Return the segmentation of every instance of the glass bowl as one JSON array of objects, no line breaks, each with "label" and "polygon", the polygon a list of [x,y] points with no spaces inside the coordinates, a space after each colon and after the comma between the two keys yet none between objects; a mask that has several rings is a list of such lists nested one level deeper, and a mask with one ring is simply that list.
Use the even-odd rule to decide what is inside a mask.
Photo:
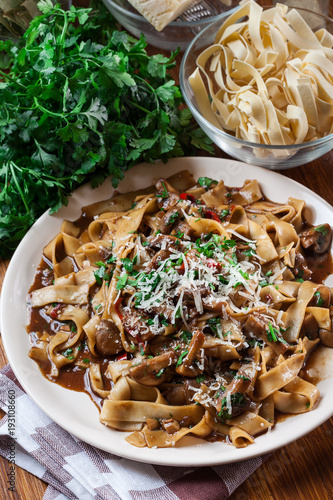
[{"label": "glass bowl", "polygon": [[[230,13],[226,13],[222,18],[214,21],[204,30],[200,32],[188,47],[183,57],[180,70],[180,85],[183,96],[197,123],[217,146],[231,156],[244,162],[274,170],[291,168],[308,163],[322,156],[333,148],[333,134],[308,142],[287,146],[274,146],[249,142],[235,137],[231,134],[217,128],[201,115],[193,92],[188,79],[195,69],[197,56],[207,47],[213,44],[216,32]],[[333,35],[333,19],[305,9],[297,8],[298,11],[314,31],[324,27]],[[272,7],[268,6],[263,9]]]},{"label": "glass bowl", "polygon": [[169,50],[175,50],[179,47],[181,51],[185,51],[189,44],[199,32],[208,26],[211,22],[221,18],[225,12],[230,13],[239,6],[239,0],[204,0],[203,5],[207,6],[212,13],[211,17],[198,18],[194,21],[186,21],[179,18],[165,27],[162,31],[158,31],[142,16],[138,12],[127,0],[103,0],[104,4],[121,25],[135,37],[140,38],[141,33],[144,34],[146,39],[149,44],[160,49]]}]

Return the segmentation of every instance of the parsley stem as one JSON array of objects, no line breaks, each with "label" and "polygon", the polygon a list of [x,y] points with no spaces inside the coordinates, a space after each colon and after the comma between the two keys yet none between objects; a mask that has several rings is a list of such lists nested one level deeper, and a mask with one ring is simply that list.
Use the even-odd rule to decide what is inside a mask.
[{"label": "parsley stem", "polygon": [[63,113],[56,113],[49,110],[40,105],[36,97],[34,97],[34,102],[37,108],[39,109],[45,113],[55,117],[60,117],[67,121]]},{"label": "parsley stem", "polygon": [[12,175],[14,181],[17,188],[19,192],[25,207],[28,214],[31,215],[30,212],[29,208],[26,201],[23,193],[17,179],[14,168],[19,168],[12,162],[10,162],[9,165]]},{"label": "parsley stem", "polygon": [[4,72],[0,70],[0,75],[14,83],[16,84],[14,85],[18,85],[23,88],[26,89],[26,87],[18,81],[10,76]]},{"label": "parsley stem", "polygon": [[144,112],[148,114],[149,113],[151,112],[133,101],[129,101],[131,104],[132,105],[138,109],[139,109]]},{"label": "parsley stem", "polygon": [[156,103],[157,107],[158,110],[159,108],[159,101],[157,96],[156,93],[155,89],[143,78],[136,74],[133,74],[133,78],[142,81],[152,92],[155,98]]}]

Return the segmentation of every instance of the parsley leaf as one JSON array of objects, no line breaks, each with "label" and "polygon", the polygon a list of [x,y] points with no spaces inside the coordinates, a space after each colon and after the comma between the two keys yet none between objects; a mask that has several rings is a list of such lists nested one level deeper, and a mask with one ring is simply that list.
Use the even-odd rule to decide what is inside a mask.
[{"label": "parsley leaf", "polygon": [[128,169],[140,161],[152,163],[159,158],[164,162],[173,157],[194,155],[197,148],[214,153],[210,140],[194,123],[190,111],[186,109],[179,89],[171,78],[169,71],[175,63],[176,51],[168,57],[160,54],[149,56],[146,50],[146,42],[143,36],[138,41],[124,32],[117,31],[115,21],[102,2],[90,1],[91,8],[73,7],[66,11],[50,0],[43,0],[37,3],[42,15],[34,18],[23,36],[16,41],[0,41],[1,61],[5,62],[6,72],[0,73],[0,257],[8,257],[37,218],[49,208],[52,214],[68,203],[68,196],[80,185],[89,181],[96,188],[109,176],[115,188]]}]

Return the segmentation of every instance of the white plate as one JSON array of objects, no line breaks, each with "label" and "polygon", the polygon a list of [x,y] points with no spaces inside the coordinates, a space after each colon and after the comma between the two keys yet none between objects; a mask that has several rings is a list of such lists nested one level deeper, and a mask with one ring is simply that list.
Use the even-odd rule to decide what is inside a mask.
[{"label": "white plate", "polygon": [[[62,427],[82,440],[104,450],[130,459],[157,464],[181,466],[201,466],[239,461],[263,454],[285,445],[309,432],[321,424],[333,414],[332,386],[333,382],[333,349],[322,352],[320,363],[323,380],[318,385],[321,396],[318,406],[311,412],[290,418],[280,423],[269,433],[256,438],[254,444],[242,449],[238,449],[223,443],[211,443],[188,437],[183,439],[175,448],[159,449],[135,448],[125,441],[125,434],[106,427],[99,423],[98,410],[86,394],[68,390],[50,382],[42,376],[36,363],[28,357],[29,339],[25,327],[27,321],[26,302],[26,294],[32,282],[41,257],[42,249],[60,229],[63,218],[74,220],[80,216],[82,206],[111,197],[113,189],[107,180],[103,185],[95,190],[86,185],[78,189],[71,198],[68,206],[62,208],[57,214],[50,216],[47,212],[36,222],[20,244],[11,261],[3,284],[1,306],[2,335],[6,352],[10,363],[18,379],[26,391],[45,413]],[[266,196],[273,201],[284,202],[291,196],[305,200],[313,214],[313,223],[333,223],[333,208],[318,196],[298,183],[271,171],[230,160],[198,157],[171,160],[168,164],[158,163],[154,166],[142,164],[130,170],[118,188],[123,192],[147,186],[159,177],[165,177],[187,168],[197,177],[206,176],[224,180],[228,186],[241,186],[246,179],[258,179]]]}]

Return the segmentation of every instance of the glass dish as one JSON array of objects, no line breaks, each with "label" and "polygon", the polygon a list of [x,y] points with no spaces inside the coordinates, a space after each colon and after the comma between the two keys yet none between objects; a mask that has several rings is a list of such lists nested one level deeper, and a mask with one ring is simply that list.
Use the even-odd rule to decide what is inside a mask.
[{"label": "glass dish", "polygon": [[[198,124],[216,145],[231,156],[244,162],[271,169],[287,169],[308,163],[322,156],[333,148],[333,133],[319,139],[290,146],[274,146],[254,143],[239,139],[226,132],[217,128],[202,116],[198,106],[188,79],[195,69],[197,56],[201,53],[203,49],[213,44],[215,35],[224,20],[230,14],[228,13],[221,18],[212,22],[205,30],[201,31],[188,47],[183,57],[180,70],[180,85],[182,93],[187,104]],[[333,35],[333,19],[305,9],[298,8],[299,13],[303,16],[314,31],[325,28]]]},{"label": "glass dish", "polygon": [[238,5],[240,1],[234,0],[209,0],[206,2],[212,9],[212,17],[199,18],[195,21],[186,21],[178,19],[167,26],[161,31],[158,31],[142,16],[138,12],[130,3],[125,0],[103,0],[104,4],[121,25],[135,37],[140,38],[141,33],[144,34],[148,44],[161,49],[168,50],[175,50],[179,47],[181,51],[185,50],[196,35],[213,21],[220,19],[224,16],[225,12],[231,13]]}]

